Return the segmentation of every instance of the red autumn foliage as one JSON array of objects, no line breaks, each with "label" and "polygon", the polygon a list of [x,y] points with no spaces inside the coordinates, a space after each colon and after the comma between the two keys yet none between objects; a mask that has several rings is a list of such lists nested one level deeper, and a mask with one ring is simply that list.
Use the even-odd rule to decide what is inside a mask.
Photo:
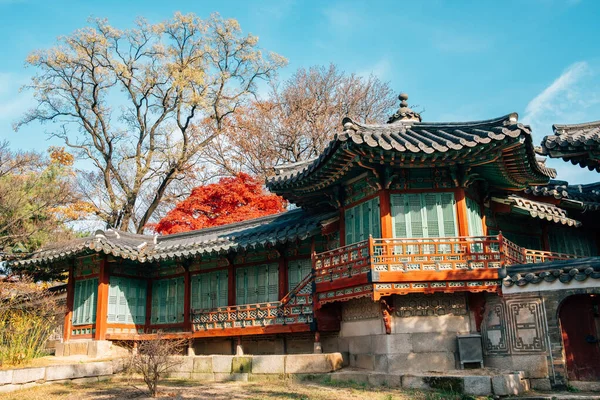
[{"label": "red autumn foliage", "polygon": [[265,193],[260,182],[246,173],[239,173],[236,177],[221,178],[218,183],[201,186],[194,188],[190,196],[181,202],[152,228],[157,232],[163,234],[172,234],[232,223],[273,214],[284,211],[286,206],[285,200],[278,196]]}]

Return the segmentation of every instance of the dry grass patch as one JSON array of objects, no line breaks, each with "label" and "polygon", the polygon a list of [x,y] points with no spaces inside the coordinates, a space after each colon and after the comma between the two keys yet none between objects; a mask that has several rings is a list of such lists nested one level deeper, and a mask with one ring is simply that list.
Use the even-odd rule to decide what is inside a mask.
[{"label": "dry grass patch", "polygon": [[[171,380],[160,384],[158,390],[158,398],[171,399],[199,399],[222,400],[230,399],[263,400],[358,400],[366,399],[373,400],[405,400],[409,399],[424,400],[461,399],[461,395],[444,394],[433,392],[405,391],[389,388],[375,388],[357,384],[331,384],[326,381],[300,382],[291,380],[281,381],[206,383],[187,381],[175,381]],[[89,384],[78,385],[74,384],[59,384],[45,385],[4,395],[3,399],[10,400],[33,399],[47,400],[66,399],[74,400],[83,399],[144,399],[149,398],[142,379],[118,377],[112,380]]]}]

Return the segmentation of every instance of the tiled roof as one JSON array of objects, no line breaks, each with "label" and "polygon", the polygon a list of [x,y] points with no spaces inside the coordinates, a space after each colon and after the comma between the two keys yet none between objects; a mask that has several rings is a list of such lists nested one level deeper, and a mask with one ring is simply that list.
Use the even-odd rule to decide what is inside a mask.
[{"label": "tiled roof", "polygon": [[515,285],[520,287],[530,284],[538,284],[544,282],[551,282],[558,281],[562,283],[568,283],[572,281],[584,281],[588,279],[600,279],[600,257],[584,258],[532,264],[516,265],[507,267],[507,275],[503,280],[503,286],[510,287]]},{"label": "tiled roof", "polygon": [[395,164],[400,167],[448,166],[460,164],[467,165],[472,164],[481,165],[499,162],[504,164],[504,174],[511,175],[516,181],[544,182],[555,175],[555,171],[537,160],[531,140],[531,132],[529,127],[517,122],[517,114],[513,113],[499,118],[482,121],[455,123],[432,123],[402,120],[382,125],[369,125],[356,122],[349,118],[343,119],[343,131],[335,136],[317,159],[287,167],[281,167],[276,170],[277,174],[266,183],[269,189],[279,194],[288,188],[295,188],[309,184],[324,186],[327,179],[334,181],[358,161],[357,155],[365,151],[394,153],[393,157]]},{"label": "tiled roof", "polygon": [[529,186],[524,192],[531,195],[542,197],[551,197],[555,199],[561,200],[561,204],[567,205],[571,207],[587,210],[596,211],[600,210],[600,183],[581,185],[570,185],[564,181],[551,180],[547,185]]},{"label": "tiled roof", "polygon": [[536,218],[562,224],[564,225],[577,227],[581,226],[581,222],[567,217],[567,211],[554,205],[527,199],[515,195],[511,195],[506,198],[493,198],[494,201],[505,203],[511,205],[513,212],[527,215]]},{"label": "tiled roof", "polygon": [[183,233],[161,236],[137,235],[111,230],[96,232],[95,236],[55,245],[35,253],[28,259],[14,261],[11,263],[22,266],[52,263],[81,255],[95,252],[140,262],[149,262],[193,257],[200,254],[221,253],[289,242],[304,239],[321,232],[321,222],[329,220],[337,214],[332,212],[312,214],[300,209],[283,213],[232,224]]},{"label": "tiled roof", "polygon": [[541,146],[541,153],[554,158],[562,158],[566,161],[570,161],[574,164],[594,170],[600,171],[600,121],[579,124],[567,125],[553,125],[554,135],[546,136],[543,140]]}]

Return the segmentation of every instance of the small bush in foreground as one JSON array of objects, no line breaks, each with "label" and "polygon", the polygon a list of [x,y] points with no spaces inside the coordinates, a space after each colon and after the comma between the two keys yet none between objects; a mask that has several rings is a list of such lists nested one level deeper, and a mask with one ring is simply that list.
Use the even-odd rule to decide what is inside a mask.
[{"label": "small bush in foreground", "polygon": [[161,378],[171,370],[182,363],[182,359],[171,357],[174,355],[180,355],[187,343],[187,339],[178,339],[176,340],[164,339],[160,333],[156,340],[140,341],[137,350],[133,352],[130,362],[130,367],[132,371],[141,374],[147,386],[152,397],[156,397],[158,384]]},{"label": "small bush in foreground", "polygon": [[46,355],[45,349],[47,341],[57,325],[56,316],[57,301],[52,295],[38,285],[26,280],[18,281],[0,281],[0,364],[18,365],[34,358]]}]

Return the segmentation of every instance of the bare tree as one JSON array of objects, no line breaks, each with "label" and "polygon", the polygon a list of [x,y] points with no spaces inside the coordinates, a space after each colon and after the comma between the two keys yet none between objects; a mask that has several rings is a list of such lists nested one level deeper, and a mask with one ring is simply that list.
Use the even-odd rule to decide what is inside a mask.
[{"label": "bare tree", "polygon": [[[84,179],[86,192],[108,224],[141,233],[164,198],[172,194],[170,190],[175,182],[193,179],[198,171],[195,167],[199,151],[207,146],[215,137],[228,132],[222,127],[255,92],[257,80],[272,78],[276,70],[287,63],[284,58],[274,53],[266,55],[258,48],[258,37],[243,34],[237,21],[214,14],[207,20],[202,20],[192,14],[184,15],[177,13],[172,19],[154,25],[138,18],[135,29],[119,30],[109,25],[107,20],[98,19],[90,26],[60,38],[57,46],[32,53],[26,61],[39,72],[26,87],[32,91],[38,105],[15,124],[15,129],[34,121],[56,123],[48,134],[61,139],[81,157],[90,161],[94,168]],[[208,131],[198,129],[199,121],[208,121],[212,129]]]},{"label": "bare tree", "polygon": [[[245,171],[263,177],[272,175],[272,166],[303,161],[317,156],[341,128],[341,121],[346,115],[368,123],[386,120],[397,106],[397,99],[388,83],[383,82],[374,76],[364,77],[354,74],[346,74],[333,64],[326,67],[317,65],[306,70],[301,68],[288,80],[282,84],[272,83],[268,96],[245,106],[223,127],[232,133],[217,138],[211,147],[205,149],[202,156],[221,170],[223,174],[234,174],[240,171]],[[202,125],[203,130],[210,131],[211,125]]]},{"label": "bare tree", "polygon": [[147,386],[152,397],[156,397],[158,393],[158,383],[167,373],[182,363],[182,359],[178,357],[172,357],[181,354],[187,343],[187,339],[167,339],[163,338],[162,334],[158,334],[157,340],[140,341],[137,350],[133,352],[130,362],[130,366],[134,372],[141,374]]}]

